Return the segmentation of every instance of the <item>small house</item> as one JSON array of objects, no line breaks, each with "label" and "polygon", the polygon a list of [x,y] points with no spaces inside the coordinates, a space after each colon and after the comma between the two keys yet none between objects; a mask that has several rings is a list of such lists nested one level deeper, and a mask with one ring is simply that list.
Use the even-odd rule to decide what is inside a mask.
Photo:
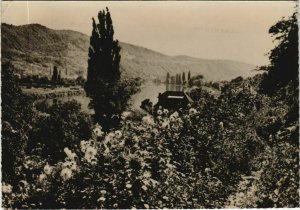
[{"label": "small house", "polygon": [[187,105],[193,101],[185,92],[175,91],[165,91],[163,94],[159,93],[158,99],[158,103],[154,106],[157,108],[160,106],[162,106],[164,108],[171,110],[182,108],[187,108]]}]

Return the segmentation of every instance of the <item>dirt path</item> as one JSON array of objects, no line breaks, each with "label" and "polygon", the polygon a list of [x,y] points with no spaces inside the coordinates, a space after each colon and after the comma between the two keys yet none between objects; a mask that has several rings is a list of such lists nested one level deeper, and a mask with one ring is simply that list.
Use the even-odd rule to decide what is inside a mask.
[{"label": "dirt path", "polygon": [[260,179],[262,171],[255,171],[257,172],[252,172],[250,176],[242,176],[242,179],[237,186],[238,188],[237,192],[229,197],[227,203],[224,207],[225,208],[255,208],[257,199],[256,194],[257,189],[256,185],[256,181]]}]

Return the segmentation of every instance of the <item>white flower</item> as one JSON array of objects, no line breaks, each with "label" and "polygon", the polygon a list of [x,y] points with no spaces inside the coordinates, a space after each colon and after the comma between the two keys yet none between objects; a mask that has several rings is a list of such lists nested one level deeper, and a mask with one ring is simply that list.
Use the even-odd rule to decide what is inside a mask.
[{"label": "white flower", "polygon": [[46,175],[50,175],[52,172],[52,167],[48,164],[47,163],[44,167],[44,171]]},{"label": "white flower", "polygon": [[154,121],[152,117],[148,115],[146,117],[145,115],[142,119],[142,120],[145,124],[152,125],[154,124]]},{"label": "white flower", "polygon": [[90,161],[91,165],[96,165],[98,160],[97,158],[92,158]]},{"label": "white flower", "polygon": [[47,175],[45,174],[40,174],[39,177],[39,182],[42,183],[47,177]]},{"label": "white flower", "polygon": [[157,110],[157,114],[160,115],[162,114],[162,112],[159,108],[159,110]]},{"label": "white flower", "polygon": [[105,190],[101,190],[100,193],[104,195],[108,192]]},{"label": "white flower", "polygon": [[87,153],[86,152],[84,158],[87,162],[91,163],[91,162],[94,157],[90,155]]},{"label": "white flower", "polygon": [[126,184],[126,188],[129,189],[133,186],[130,184]]},{"label": "white flower", "polygon": [[72,171],[70,169],[66,168],[64,168],[61,172],[60,174],[63,180],[65,181],[71,178],[72,176]]},{"label": "white flower", "polygon": [[177,111],[171,114],[173,115],[170,115],[175,117],[175,118],[179,117],[179,113]]},{"label": "white flower", "polygon": [[144,204],[144,206],[147,210],[148,209],[150,208],[148,204]]},{"label": "white flower", "polygon": [[69,170],[72,166],[72,165],[71,161],[67,161],[63,163],[62,166],[64,168],[69,168]]},{"label": "white flower", "polygon": [[168,109],[164,109],[163,112],[164,114],[168,114],[169,113]]},{"label": "white flower", "polygon": [[5,182],[2,186],[2,192],[6,194],[10,194],[12,191],[12,186],[9,184],[5,184]]},{"label": "white flower", "polygon": [[101,137],[104,133],[104,131],[103,133],[99,127],[97,127],[93,129],[93,132],[96,136]]},{"label": "white flower", "polygon": [[19,182],[19,186],[22,188],[27,188],[28,186],[28,182],[24,180],[20,180]]},{"label": "white flower", "polygon": [[103,202],[107,199],[105,197],[101,197],[97,200]]},{"label": "white flower", "polygon": [[77,156],[76,153],[71,153],[71,155],[69,157],[73,162]]},{"label": "white flower", "polygon": [[144,191],[148,191],[146,190],[148,189],[146,185],[143,185],[142,188]]},{"label": "white flower", "polygon": [[89,146],[88,148],[87,146],[86,154],[87,154],[93,157],[97,154],[97,150],[93,147]]},{"label": "white flower", "polygon": [[170,121],[169,120],[165,120],[162,124],[161,127],[164,129],[169,127],[170,125]]},{"label": "white flower", "polygon": [[64,147],[64,151],[69,159],[71,160],[75,160],[76,155],[77,156],[74,152],[73,154],[72,151],[66,147],[65,149]]},{"label": "white flower", "polygon": [[121,115],[121,119],[124,120],[125,120],[129,117],[130,117],[132,113],[129,111],[124,111]]},{"label": "white flower", "polygon": [[75,161],[71,161],[70,163],[71,167],[69,168],[73,171],[76,171],[77,169],[77,165]]},{"label": "white flower", "polygon": [[100,126],[97,122],[95,125],[95,128],[99,128],[102,132],[102,126]]},{"label": "white flower", "polygon": [[86,152],[84,157],[88,162],[93,164],[94,166],[97,162],[97,158],[96,160],[95,156],[97,154],[97,150],[93,147],[89,146],[88,148],[87,146]]},{"label": "white flower", "polygon": [[86,146],[87,141],[83,140],[80,142],[80,147],[82,147]]},{"label": "white flower", "polygon": [[118,130],[114,132],[116,133],[115,134],[116,138],[120,139],[122,136],[122,132]]},{"label": "white flower", "polygon": [[115,136],[115,134],[111,132],[112,133],[110,133],[105,137],[105,141],[108,142],[112,140]]},{"label": "white flower", "polygon": [[219,125],[220,129],[223,130],[224,128],[223,122],[220,122]]},{"label": "white flower", "polygon": [[143,174],[143,177],[148,178],[152,177],[151,176],[151,172],[147,171],[146,170]]},{"label": "white flower", "polygon": [[209,168],[205,168],[205,172],[208,172],[212,170]]},{"label": "white flower", "polygon": [[133,136],[132,138],[134,142],[138,142],[139,141],[139,137],[137,136]]},{"label": "white flower", "polygon": [[170,121],[173,122],[175,122],[176,121],[176,117],[172,115],[170,117]]},{"label": "white flower", "polygon": [[65,152],[68,157],[72,152],[68,147],[65,147],[64,149],[64,153]]},{"label": "white flower", "polygon": [[87,141],[82,140],[80,143],[80,145],[81,151],[85,153],[88,146],[90,146],[90,143]]},{"label": "white flower", "polygon": [[197,113],[197,110],[194,108],[190,108],[189,110],[189,114],[192,115]]}]

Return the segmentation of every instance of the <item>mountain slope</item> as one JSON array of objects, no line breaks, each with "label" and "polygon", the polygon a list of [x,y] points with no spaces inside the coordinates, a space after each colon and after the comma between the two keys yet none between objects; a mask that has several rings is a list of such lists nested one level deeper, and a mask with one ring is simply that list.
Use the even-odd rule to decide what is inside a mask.
[{"label": "mountain slope", "polygon": [[[14,65],[19,73],[30,74],[38,74],[48,76],[50,75],[50,69],[55,65],[62,70],[62,77],[76,77],[79,75],[86,75],[89,41],[89,36],[75,31],[67,30],[54,30],[38,24],[34,24],[19,26],[10,25],[3,23],[1,36],[2,46],[2,61],[11,61]],[[121,68],[123,76],[141,77],[145,79],[156,78],[163,78],[168,71],[171,75],[184,71],[186,72],[190,70],[192,75],[203,74],[209,80],[226,80],[234,78],[238,76],[250,76],[255,74],[249,70],[254,69],[254,66],[240,62],[224,60],[215,60],[201,59],[184,56],[169,56],[141,47],[125,43],[121,43]]]}]

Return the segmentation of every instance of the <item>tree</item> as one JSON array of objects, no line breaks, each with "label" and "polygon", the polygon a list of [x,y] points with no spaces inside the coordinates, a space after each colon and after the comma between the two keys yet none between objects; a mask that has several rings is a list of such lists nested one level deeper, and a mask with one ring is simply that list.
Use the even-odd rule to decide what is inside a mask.
[{"label": "tree", "polygon": [[55,84],[58,80],[58,70],[56,66],[54,66],[52,77],[52,80]]},{"label": "tree", "polygon": [[60,82],[62,78],[61,77],[61,70],[59,70],[59,72],[57,76],[57,81]]},{"label": "tree", "polygon": [[191,74],[189,70],[188,74],[188,78],[186,79],[189,81],[191,77]]},{"label": "tree", "polygon": [[120,77],[120,73],[119,66],[121,57],[120,52],[121,48],[119,45],[118,40],[114,40],[114,31],[110,14],[108,8],[106,8],[106,12],[103,10],[98,13],[98,18],[99,22],[97,25],[94,18],[92,18],[93,24],[92,34],[90,40],[89,54],[88,63],[87,82],[85,88],[88,95],[92,96],[98,93],[97,86],[97,82],[114,82],[118,81]]},{"label": "tree", "polygon": [[184,85],[185,81],[185,72],[183,72],[182,75],[182,82]]},{"label": "tree", "polygon": [[169,84],[170,80],[169,82],[170,78],[170,75],[168,71],[166,78],[166,83]]},{"label": "tree", "polygon": [[12,181],[16,179],[16,166],[24,161],[25,153],[25,148],[27,144],[28,138],[27,134],[30,129],[31,131],[31,125],[35,118],[32,108],[32,102],[30,98],[23,94],[19,86],[13,73],[14,69],[13,65],[10,63],[2,63],[1,66],[2,67],[1,76],[2,81],[1,90],[2,101],[1,105],[2,109],[1,114],[2,125],[1,134],[2,156],[2,181]]},{"label": "tree", "polygon": [[175,84],[176,82],[175,76],[171,76],[171,84]]},{"label": "tree", "polygon": [[40,155],[45,158],[49,157],[49,160],[54,162],[62,159],[65,155],[63,151],[65,147],[73,148],[74,145],[79,144],[80,139],[86,139],[90,138],[90,129],[92,125],[91,120],[89,115],[81,111],[81,104],[74,100],[63,103],[58,101],[51,106],[49,106],[46,104],[41,104],[40,110],[42,110],[48,115],[44,116],[40,116],[32,126],[33,128],[29,135],[30,142],[29,140],[27,147],[27,154],[34,154],[33,149],[38,147],[38,145],[42,145],[42,151]]},{"label": "tree", "polygon": [[181,78],[181,74],[179,72],[178,77],[178,84],[182,84]]},{"label": "tree", "polygon": [[271,93],[284,86],[291,81],[298,86],[298,75],[299,69],[298,58],[298,31],[297,16],[296,11],[292,16],[287,19],[283,19],[278,22],[274,25],[270,27],[269,32],[274,38],[274,41],[278,41],[279,44],[276,47],[270,51],[269,55],[270,65],[260,67],[260,70],[266,71],[267,73],[262,83],[262,88],[266,93]]},{"label": "tree", "polygon": [[92,34],[90,38],[90,42],[88,63],[87,80],[84,87],[87,95],[91,100],[90,106],[95,110],[95,120],[102,125],[103,128],[107,130],[117,125],[119,121],[117,119],[121,112],[125,109],[132,94],[137,92],[140,84],[140,80],[136,79],[131,81],[129,80],[125,81],[125,80],[120,81],[120,63],[121,57],[120,52],[121,48],[119,44],[118,40],[114,40],[114,31],[111,16],[107,7],[105,11],[100,11],[98,14],[99,23],[97,23],[93,17],[92,22]]}]

